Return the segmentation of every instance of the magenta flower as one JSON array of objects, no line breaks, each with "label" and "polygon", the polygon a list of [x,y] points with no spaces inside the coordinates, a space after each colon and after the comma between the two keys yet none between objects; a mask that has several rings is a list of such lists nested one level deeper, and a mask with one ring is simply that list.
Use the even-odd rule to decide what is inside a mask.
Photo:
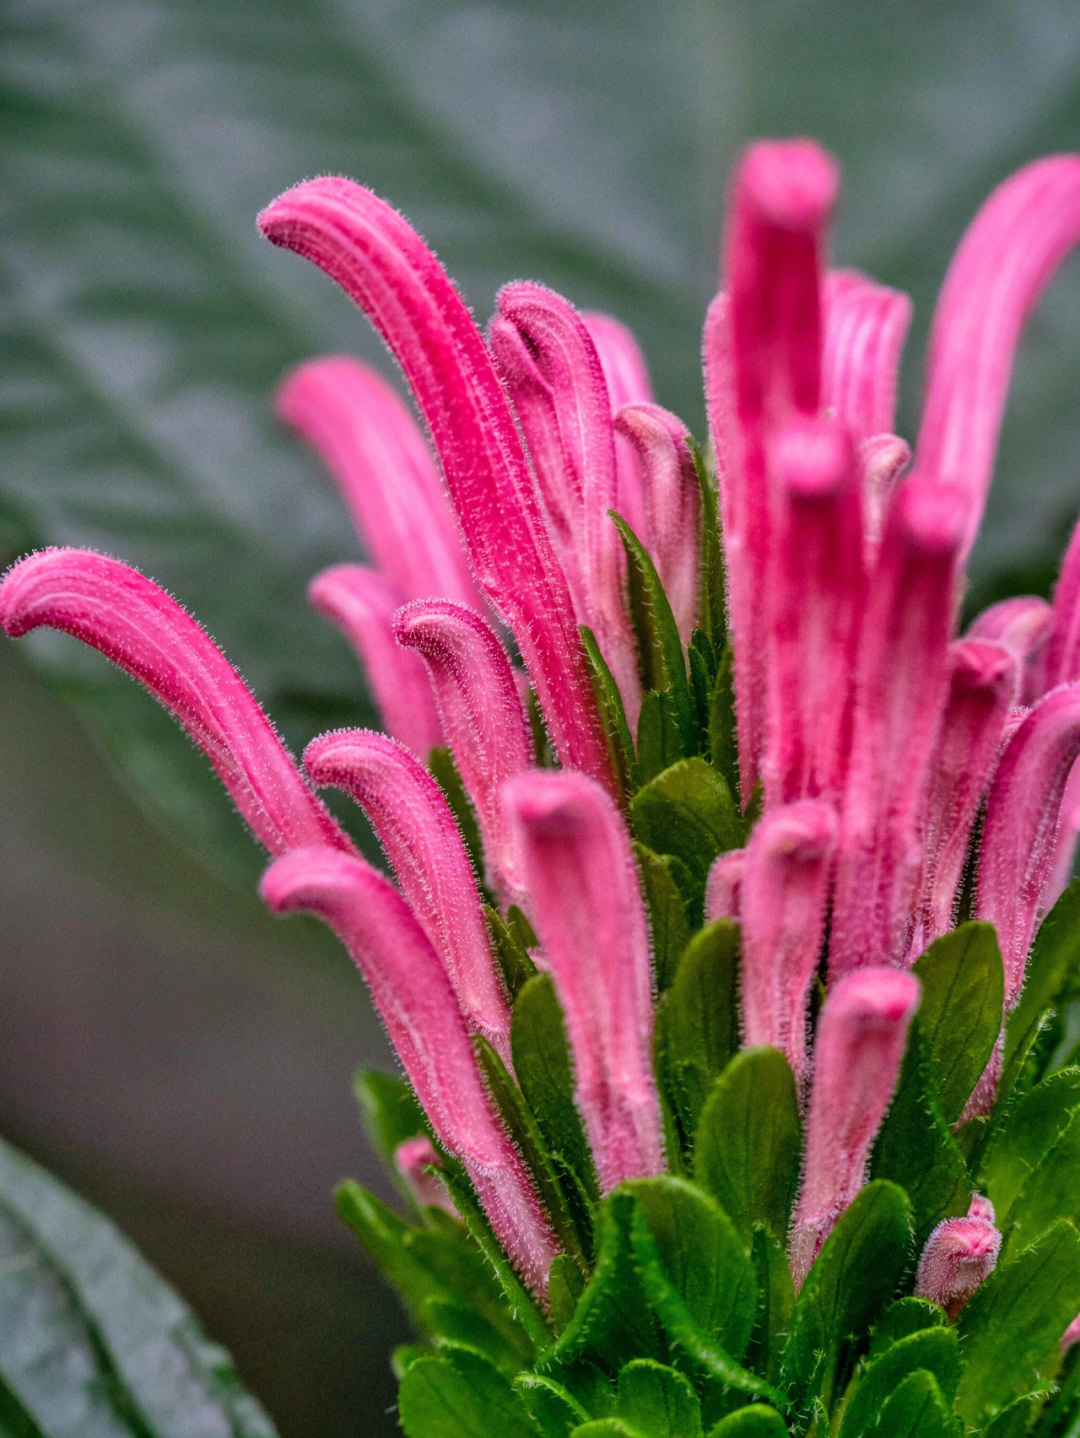
[{"label": "magenta flower", "polygon": [[[517,1091],[516,993],[535,971],[548,976],[563,1023],[575,1102],[596,1174],[578,1178],[581,1194],[686,1168],[685,1110],[658,1079],[654,1036],[675,1001],[660,956],[669,913],[741,930],[739,1039],[781,1050],[796,1078],[807,1138],[787,1248],[796,1288],[865,1182],[873,1146],[894,1096],[921,989],[911,965],[956,923],[968,869],[974,871],[973,914],[996,927],[1005,968],[1002,1025],[1020,1000],[1034,933],[1070,869],[1080,815],[1080,528],[1052,603],[1026,596],[993,606],[958,634],[964,567],[983,510],[1014,351],[1026,316],[1080,230],[1080,156],[1040,160],[1001,185],[976,217],[947,276],[933,324],[922,425],[913,451],[894,431],[897,373],[911,309],[906,297],[858,273],[827,268],[828,231],[840,181],[835,161],[811,141],[756,144],[742,157],[732,186],[720,290],[705,319],[704,362],[712,457],[705,462],[681,422],[655,402],[638,346],[623,327],[531,282],[506,286],[485,339],[436,258],[402,216],[347,179],[314,179],[284,193],[259,216],[266,237],[320,265],[365,312],[402,368],[427,434],[391,388],[356,360],[337,357],[301,365],[278,391],[278,413],[319,452],[339,487],[370,560],[317,575],[309,597],[356,645],[391,737],[354,730],[315,738],[303,759],[313,785],[342,787],[367,813],[398,886],[362,860],[285,751],[250,693],[204,632],[153,584],[118,562],[75,550],[48,550],[19,561],[0,584],[0,622],[13,637],[45,624],[81,637],[144,682],[205,750],[251,829],[274,858],[261,890],[273,911],[312,910],[335,929],[360,969],[431,1129],[395,1149],[397,1166],[421,1202],[458,1211],[436,1185],[462,1171],[506,1256],[543,1307],[555,1256],[570,1252],[559,1213],[566,1163],[541,1173],[499,1094]],[[954,1317],[996,1263],[1001,1237],[985,1199],[932,1228],[915,1286]],[[449,748],[476,821],[482,856],[471,855],[452,805],[424,762],[436,745]],[[1000,1077],[1000,1043],[963,1116],[989,1113]],[[734,734],[721,700],[733,690]]]}]

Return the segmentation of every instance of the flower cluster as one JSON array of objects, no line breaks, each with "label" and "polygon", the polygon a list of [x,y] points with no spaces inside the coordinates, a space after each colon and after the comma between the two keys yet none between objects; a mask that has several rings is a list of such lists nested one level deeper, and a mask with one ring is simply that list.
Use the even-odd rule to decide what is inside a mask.
[{"label": "flower cluster", "polygon": [[[44,624],[76,635],[142,680],[204,749],[252,830],[274,857],[261,889],[273,911],[311,910],[335,929],[365,977],[415,1098],[368,1084],[369,1106],[423,1218],[410,1230],[356,1190],[342,1204],[446,1354],[403,1356],[402,1422],[420,1438],[436,1378],[476,1396],[481,1350],[515,1382],[524,1433],[636,1433],[651,1385],[691,1405],[722,1434],[804,1432],[820,1413],[857,1436],[911,1388],[884,1433],[980,1430],[1029,1404],[1003,1433],[1054,1433],[1080,1409],[1048,1403],[1053,1366],[1076,1340],[1080,1287],[1080,1085],[1054,1060],[1043,1011],[1074,982],[1063,961],[1024,1011],[1025,975],[1038,926],[1067,886],[1080,816],[1080,529],[1070,545],[1053,602],[1026,596],[992,606],[957,634],[964,568],[984,507],[1014,351],[1026,316],[1080,232],[1080,156],[1034,162],[998,188],[971,224],[946,278],[931,332],[922,423],[913,451],[894,431],[897,375],[911,307],[904,294],[825,262],[839,171],[811,141],[755,144],[741,159],[731,187],[721,281],[703,330],[710,455],[653,398],[643,356],[625,328],[532,282],[505,286],[485,337],[432,253],[400,214],[346,179],[313,179],[281,195],[258,221],[269,240],[315,261],[365,311],[402,369],[434,448],[391,387],[359,361],[339,356],[302,364],[279,389],[278,414],[318,451],[338,485],[372,563],[334,567],[313,579],[309,599],[358,649],[390,735],[350,729],[314,739],[298,771],[244,683],[197,624],[158,587],[119,562],[79,550],[47,550],[18,562],[0,584],[0,623],[14,637]],[[1029,1271],[1033,1253],[1058,1282],[1005,1365],[988,1333]],[[366,812],[397,883],[368,865],[310,787],[343,788]],[[460,1216],[501,1277],[494,1299],[475,1269],[455,1287],[445,1269]],[[967,1367],[944,1343],[962,1320]]]}]

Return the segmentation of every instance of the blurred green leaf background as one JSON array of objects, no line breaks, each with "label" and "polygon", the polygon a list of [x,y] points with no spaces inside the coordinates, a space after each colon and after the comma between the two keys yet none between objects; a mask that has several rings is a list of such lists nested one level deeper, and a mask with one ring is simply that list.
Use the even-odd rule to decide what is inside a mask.
[{"label": "blurred green leaf background", "polygon": [[[878,0],[569,3],[555,0],[4,0],[0,31],[0,559],[44,543],[88,543],[139,565],[168,587],[227,649],[295,748],[326,726],[374,720],[358,671],[342,640],[305,608],[304,585],[319,566],[356,555],[355,541],[322,473],[272,422],[269,396],[283,369],[309,354],[346,349],[384,363],[362,319],[325,278],[259,239],[253,216],[278,190],[314,172],[346,172],[384,193],[429,237],[483,320],[502,281],[528,274],[631,323],[644,343],[660,397],[701,432],[699,324],[714,286],[724,180],[740,147],[755,134],[815,133],[840,155],[846,180],[834,254],[912,293],[917,313],[904,376],[903,431],[915,433],[922,346],[938,284],[965,223],[988,190],[1021,162],[1080,141],[1080,9],[1070,0]],[[347,1078],[354,1060],[389,1062],[358,980],[314,925],[271,926],[251,893],[262,860],[197,757],[148,698],[74,643],[38,635],[0,651],[0,1127],[114,1213],[237,1355],[243,1373],[289,1435],[395,1432],[385,1355],[403,1325],[330,1213],[329,1184],[347,1171],[372,1179],[350,1107]],[[1017,366],[995,486],[973,568],[972,603],[1023,590],[1047,593],[1080,502],[1080,264],[1071,264],[1030,326]]]}]

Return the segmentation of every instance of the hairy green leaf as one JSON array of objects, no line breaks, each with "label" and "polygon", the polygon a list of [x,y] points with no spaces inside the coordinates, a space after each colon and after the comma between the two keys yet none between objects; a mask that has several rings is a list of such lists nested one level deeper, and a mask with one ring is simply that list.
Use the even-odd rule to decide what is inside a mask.
[{"label": "hairy green leaf", "polygon": [[936,1087],[943,1119],[950,1125],[956,1121],[989,1059],[1000,1030],[1003,1009],[1004,973],[997,937],[992,925],[970,921],[933,942],[913,967],[923,987],[918,1017]]},{"label": "hairy green leaf", "polygon": [[684,1133],[692,1140],[703,1106],[716,1077],[722,1072],[738,1046],[737,997],[739,934],[736,925],[722,920],[695,933],[681,959],[675,977],[658,1010],[656,1040],[657,1064],[661,1085],[679,1117]]}]

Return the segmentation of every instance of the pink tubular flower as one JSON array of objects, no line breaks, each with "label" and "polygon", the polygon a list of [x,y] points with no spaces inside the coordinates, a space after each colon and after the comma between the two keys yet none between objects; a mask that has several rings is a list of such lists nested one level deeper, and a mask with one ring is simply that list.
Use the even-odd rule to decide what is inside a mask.
[{"label": "pink tubular flower", "polygon": [[443,731],[478,816],[491,885],[510,903],[520,897],[520,883],[501,794],[505,781],[531,764],[533,744],[514,673],[503,648],[490,627],[478,615],[449,602],[439,600],[413,603],[398,612],[393,625],[398,644],[414,651],[426,664]]},{"label": "pink tubular flower", "polygon": [[438,595],[476,608],[481,601],[470,572],[461,536],[428,446],[413,417],[394,389],[373,370],[350,357],[335,356],[303,363],[288,375],[276,394],[276,412],[319,453],[338,486],[361,539],[382,574],[400,593],[402,600]]},{"label": "pink tubular flower", "polygon": [[383,575],[359,565],[341,564],[322,571],[309,583],[308,598],[313,607],[342,631],[362,660],[384,722],[391,734],[423,759],[443,740],[439,718],[423,664],[399,647],[395,640],[393,617],[401,603],[401,595]]},{"label": "pink tubular flower", "polygon": [[1080,1340],[1080,1313],[1076,1318],[1071,1322],[1062,1337],[1060,1348],[1063,1358]]},{"label": "pink tubular flower", "polygon": [[87,550],[53,549],[28,556],[10,569],[0,585],[0,626],[13,638],[43,626],[73,635],[99,651],[146,686],[177,719],[206,754],[255,836],[275,855],[302,846],[321,844],[349,852],[353,845],[306,784],[259,705],[229,662],[196,622],[158,586],[130,567]]},{"label": "pink tubular flower", "polygon": [[897,383],[901,355],[911,316],[910,298],[855,271],[840,270],[826,275],[824,295],[826,316],[823,364],[823,399],[826,408],[834,412],[860,442],[891,433],[894,427]]},{"label": "pink tubular flower", "polygon": [[454,287],[434,255],[399,214],[365,188],[345,180],[326,178],[306,182],[280,196],[258,218],[267,238],[316,262],[364,309],[401,366],[427,423],[480,585],[514,631],[556,744],[564,760],[612,787],[614,782],[568,587],[543,522],[510,408],[482,337]]},{"label": "pink tubular flower", "polygon": [[742,985],[741,990],[745,1045],[773,1045],[784,1052],[798,1081],[807,1079],[806,1033],[808,992],[822,950],[829,879],[837,830],[837,815],[832,805],[820,800],[805,800],[770,811],[757,825],[746,848],[739,902],[743,939]]},{"label": "pink tubular flower", "polygon": [[888,968],[863,968],[845,976],[831,987],[820,1018],[814,1048],[814,1066],[808,1108],[802,1185],[794,1218],[790,1256],[796,1287],[800,1286],[828,1234],[863,1185],[871,1146],[894,1094],[911,1018],[919,1002],[920,986],[915,976]]},{"label": "pink tubular flower", "polygon": [[707,880],[705,899],[705,917],[710,922],[726,919],[738,920],[741,912],[742,889],[746,868],[746,852],[743,848],[722,853],[712,864]]},{"label": "pink tubular flower", "polygon": [[600,788],[583,775],[533,770],[507,784],[504,796],[516,830],[531,919],[542,944],[542,962],[551,972],[564,1012],[575,1066],[577,1102],[595,1155],[603,1193],[625,1179],[658,1173],[664,1168],[659,1112],[651,1059],[653,1016],[647,921],[627,834],[617,810]]},{"label": "pink tubular flower", "polygon": [[304,764],[313,782],[320,787],[331,785],[344,789],[365,810],[410,906],[443,963],[470,1029],[482,1033],[509,1063],[510,1012],[498,974],[473,870],[452,812],[436,781],[406,749],[381,734],[355,730],[325,734],[311,742],[304,753]]},{"label": "pink tubular flower", "polygon": [[1003,1236],[993,1223],[993,1210],[985,1217],[987,1201],[979,1195],[974,1195],[967,1217],[946,1219],[932,1231],[923,1249],[917,1270],[915,1294],[943,1307],[950,1320],[955,1320],[967,1302],[995,1268]]},{"label": "pink tubular flower", "polygon": [[319,915],[333,928],[364,975],[392,1043],[440,1142],[464,1164],[495,1232],[524,1279],[538,1295],[546,1295],[548,1268],[558,1249],[522,1161],[504,1131],[487,1092],[449,979],[417,920],[397,891],[362,859],[324,848],[297,850],[274,863],[265,874],[261,892],[269,908],[278,914],[303,909]]}]

